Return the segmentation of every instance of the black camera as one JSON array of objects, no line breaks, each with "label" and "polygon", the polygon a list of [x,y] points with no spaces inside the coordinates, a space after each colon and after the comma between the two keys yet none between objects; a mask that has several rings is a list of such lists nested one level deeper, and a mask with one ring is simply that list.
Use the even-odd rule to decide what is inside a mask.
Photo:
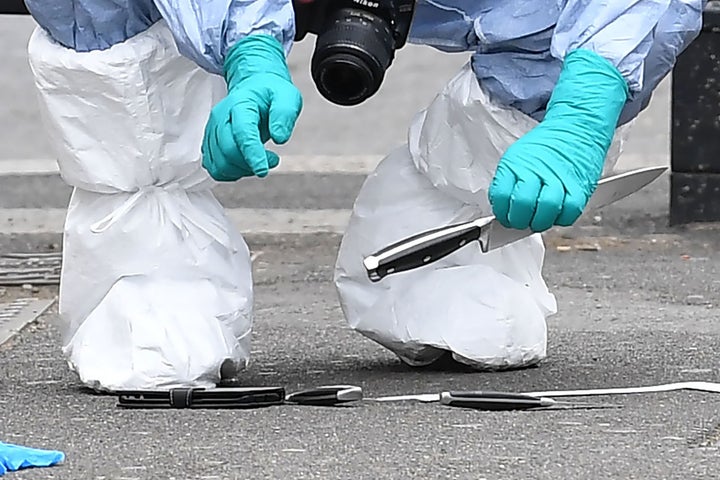
[{"label": "black camera", "polygon": [[317,88],[323,97],[336,105],[353,106],[361,103],[376,93],[382,84],[386,70],[390,67],[396,51],[405,45],[413,17],[415,0],[293,0],[296,29],[295,41],[301,41],[309,32],[318,35],[311,63],[311,74]]}]

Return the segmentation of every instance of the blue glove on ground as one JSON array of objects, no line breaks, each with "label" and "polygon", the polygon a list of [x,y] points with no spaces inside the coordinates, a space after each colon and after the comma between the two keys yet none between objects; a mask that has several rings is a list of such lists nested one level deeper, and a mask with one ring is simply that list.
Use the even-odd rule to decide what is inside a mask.
[{"label": "blue glove on ground", "polygon": [[288,69],[283,48],[279,41],[270,35],[259,34],[249,36],[239,41],[228,50],[224,64],[225,78],[228,88],[228,95],[213,108],[206,126],[202,147],[203,166],[216,181],[232,181],[251,176],[265,177],[279,162],[278,155],[264,148],[264,144],[271,139],[277,144],[284,144],[289,140],[302,106],[302,96],[293,83]]},{"label": "blue glove on ground", "polygon": [[0,442],[0,477],[9,471],[16,471],[24,468],[35,467],[47,467],[55,465],[64,461],[65,455],[61,452],[57,451],[43,450],[13,445]]},{"label": "blue glove on ground", "polygon": [[606,156],[613,138],[620,114],[628,98],[628,86],[621,74],[609,61],[588,50],[574,50],[566,56],[561,74],[548,104],[546,116],[538,125],[508,148],[499,163],[489,191],[489,198],[494,214],[500,223],[509,228],[522,229],[530,228],[537,232],[545,231],[555,225],[570,226],[580,217],[601,176]]}]

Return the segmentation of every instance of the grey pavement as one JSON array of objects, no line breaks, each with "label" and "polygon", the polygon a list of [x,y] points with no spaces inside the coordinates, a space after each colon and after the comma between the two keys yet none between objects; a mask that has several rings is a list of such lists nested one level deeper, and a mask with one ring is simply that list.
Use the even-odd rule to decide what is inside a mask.
[{"label": "grey pavement", "polygon": [[[720,396],[687,392],[600,398],[623,406],[619,409],[489,413],[413,404],[379,405],[368,403],[342,409],[285,406],[249,411],[124,411],[116,408],[114,397],[91,394],[82,389],[61,358],[56,306],[0,348],[0,441],[62,450],[68,455],[64,466],[9,474],[8,479],[181,479],[310,478],[607,479],[717,479],[720,465]],[[668,182],[667,176],[632,197],[584,217],[577,227],[548,232],[545,276],[559,303],[559,313],[549,319],[549,358],[537,368],[501,373],[476,373],[450,364],[417,370],[402,365],[389,352],[346,328],[330,278],[340,237],[336,234],[268,235],[250,231],[246,238],[257,256],[255,271],[257,319],[251,367],[242,381],[247,385],[281,385],[290,390],[330,383],[361,384],[368,396],[467,389],[489,389],[518,391],[635,386],[693,380],[720,381],[717,354],[720,349],[720,267],[718,227],[714,225],[667,226]],[[464,56],[445,56],[420,47],[403,50],[379,95],[357,110],[333,107],[314,94],[305,72],[311,42],[302,42],[290,62],[306,95],[306,110],[293,141],[281,152],[292,155],[380,155],[403,141],[408,121],[465,60]],[[0,85],[0,159],[31,159],[51,156],[39,125],[22,49],[33,24],[22,19],[0,19]],[[349,208],[364,178],[363,173],[284,173],[215,189],[227,208],[320,210]],[[625,166],[668,162],[668,81],[638,122]],[[70,192],[55,175],[0,176],[0,208],[63,208]],[[48,251],[58,235],[28,235],[20,239],[0,233],[0,254],[19,250]],[[8,287],[0,296],[0,304],[27,295],[48,298],[58,295],[56,286],[27,290]]]},{"label": "grey pavement", "polygon": [[[115,408],[114,398],[83,393],[59,357],[55,315],[48,315],[0,350],[0,378],[1,437],[4,441],[63,449],[69,457],[62,468],[24,472],[9,478],[225,478],[369,478],[554,479],[561,478],[634,479],[717,478],[720,457],[716,446],[720,401],[717,396],[689,392],[602,398],[623,405],[623,409],[501,413],[472,412],[431,405],[365,405],[339,409],[284,406],[249,412],[189,411],[124,412]],[[517,391],[647,385],[688,380],[720,381],[716,357],[720,340],[715,303],[720,265],[715,248],[678,236],[602,242],[603,250],[560,252],[550,249],[546,270],[549,283],[558,296],[561,312],[550,320],[548,360],[538,368],[506,373],[473,373],[454,367],[414,370],[399,364],[389,353],[346,329],[329,280],[337,238],[322,236],[252,238],[252,247],[263,252],[257,262],[257,321],[253,364],[244,381],[247,385],[283,385],[292,390],[321,384],[344,383],[363,385],[368,395],[432,392],[445,389],[489,389]]]}]

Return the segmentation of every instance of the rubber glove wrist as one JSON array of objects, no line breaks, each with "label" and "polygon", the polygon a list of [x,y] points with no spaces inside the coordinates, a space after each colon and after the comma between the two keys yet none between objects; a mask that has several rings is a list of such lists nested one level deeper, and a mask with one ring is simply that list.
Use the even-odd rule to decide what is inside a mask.
[{"label": "rubber glove wrist", "polygon": [[[545,117],[541,123],[543,129],[550,129],[567,143],[562,156],[571,168],[577,169],[580,177],[584,171],[590,172],[595,184],[601,175],[606,155],[612,142],[619,118],[628,98],[629,92],[627,83],[618,70],[607,60],[589,50],[579,49],[571,52],[566,56],[560,76],[549,101]],[[592,149],[595,154],[587,158],[587,149]]]},{"label": "rubber glove wrist", "polygon": [[254,34],[241,39],[228,49],[224,63],[224,77],[230,91],[252,76],[260,74],[271,74],[276,75],[287,81],[292,82],[282,44],[274,37],[264,34]]},{"label": "rubber glove wrist", "polygon": [[609,61],[588,50],[575,50],[566,56],[560,76],[549,101],[545,118],[533,129],[508,148],[499,163],[488,195],[495,215],[502,224],[510,228],[544,231],[555,225],[568,226],[573,224],[581,215],[601,176],[606,156],[612,141],[620,114],[628,98],[628,86],[621,74]]}]

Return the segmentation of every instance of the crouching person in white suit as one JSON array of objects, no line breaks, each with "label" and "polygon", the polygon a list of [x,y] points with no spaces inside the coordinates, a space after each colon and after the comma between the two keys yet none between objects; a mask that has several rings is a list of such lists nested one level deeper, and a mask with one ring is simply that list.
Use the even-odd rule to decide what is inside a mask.
[{"label": "crouching person in white suit", "polygon": [[[453,78],[426,109],[418,114],[409,128],[407,144],[387,156],[365,182],[358,197],[338,256],[335,280],[344,314],[352,328],[394,352],[402,361],[415,366],[427,365],[446,355],[478,369],[512,369],[537,364],[546,357],[546,319],[557,311],[556,301],[543,280],[544,245],[539,234],[555,225],[571,226],[581,214],[603,171],[609,173],[617,160],[628,123],[647,106],[654,89],[671,70],[677,56],[699,34],[704,0],[614,0],[599,2],[575,0],[418,0],[409,41],[449,51],[473,51],[472,61]],[[435,263],[371,283],[363,267],[362,258],[386,246],[422,231],[493,214],[508,228],[533,229],[537,234],[485,255],[474,243]]]},{"label": "crouching person in white suit", "polygon": [[270,139],[282,144],[288,140],[303,101],[293,84],[285,60],[294,36],[294,17],[291,0],[29,0],[25,2],[39,26],[30,40],[29,56],[48,133],[64,180],[74,188],[66,219],[60,297],[64,355],[85,386],[102,390],[187,386],[210,387],[244,368],[250,356],[253,292],[249,250],[242,236],[233,229],[211,191],[213,180],[233,179],[245,175],[265,176],[278,162],[278,157],[262,145]]}]

